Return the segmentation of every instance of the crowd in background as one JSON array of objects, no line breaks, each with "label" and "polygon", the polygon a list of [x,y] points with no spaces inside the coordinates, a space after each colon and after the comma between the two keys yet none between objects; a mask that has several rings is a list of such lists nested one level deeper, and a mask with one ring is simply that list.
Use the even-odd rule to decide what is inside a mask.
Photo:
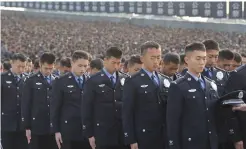
[{"label": "crowd in background", "polygon": [[20,13],[3,13],[1,19],[2,25],[1,30],[1,46],[2,56],[7,56],[6,51],[10,52],[14,52],[18,51],[30,56],[31,60],[40,56],[40,54],[47,50],[55,53],[57,57],[71,56],[71,53],[76,50],[82,50],[89,51],[94,56],[100,55],[109,47],[113,45],[119,47],[123,50],[125,58],[129,58],[133,54],[138,54],[140,44],[146,41],[151,40],[160,43],[164,52],[173,52],[182,53],[184,49],[185,45],[194,41],[202,41],[206,39],[214,39],[220,43],[220,48],[241,52],[246,49],[246,33],[240,33],[218,32],[210,30],[195,29],[167,28],[158,26],[150,27],[142,27],[130,24],[126,22],[122,23],[103,22],[99,21],[95,22],[89,22],[74,20],[69,20],[61,18],[53,19],[55,18],[39,18],[30,16]]}]

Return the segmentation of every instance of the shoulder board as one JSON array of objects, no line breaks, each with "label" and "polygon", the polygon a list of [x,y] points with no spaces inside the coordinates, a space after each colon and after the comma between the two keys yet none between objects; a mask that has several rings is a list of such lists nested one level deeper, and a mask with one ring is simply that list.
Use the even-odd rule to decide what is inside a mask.
[{"label": "shoulder board", "polygon": [[215,82],[215,81],[205,76],[204,77],[205,79],[211,82]]},{"label": "shoulder board", "polygon": [[226,70],[216,67],[214,69],[217,71],[228,72]]},{"label": "shoulder board", "polygon": [[2,72],[1,75],[4,76],[8,74],[8,72]]},{"label": "shoulder board", "polygon": [[129,77],[131,78],[140,77],[138,76],[143,76],[141,72],[140,71],[136,73]]},{"label": "shoulder board", "polygon": [[174,84],[179,84],[185,81],[186,79],[185,80],[184,76],[181,77],[176,80],[172,82],[176,83]]},{"label": "shoulder board", "polygon": [[235,71],[238,72],[246,69],[246,64],[245,64],[241,66],[236,69]]},{"label": "shoulder board", "polygon": [[130,75],[126,73],[119,71],[117,72],[119,73],[126,76],[127,77],[131,76]]},{"label": "shoulder board", "polygon": [[171,80],[171,78],[163,74],[158,72],[157,74],[161,75],[163,77]]}]

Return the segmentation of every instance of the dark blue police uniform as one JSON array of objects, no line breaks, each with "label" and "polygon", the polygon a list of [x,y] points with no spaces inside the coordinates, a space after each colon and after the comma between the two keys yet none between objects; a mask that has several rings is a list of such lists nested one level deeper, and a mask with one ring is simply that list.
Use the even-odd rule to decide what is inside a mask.
[{"label": "dark blue police uniform", "polygon": [[26,137],[25,132],[21,127],[21,101],[22,91],[24,80],[23,75],[18,76],[13,74],[11,71],[7,71],[9,72],[2,73],[1,76],[1,129],[2,145],[4,149],[27,149],[28,145]]},{"label": "dark blue police uniform", "polygon": [[216,105],[218,98],[217,91],[217,87],[215,83],[205,77],[198,78],[194,76],[187,72],[185,76],[180,78],[171,84],[169,91],[167,105],[167,131],[169,147],[171,149],[218,149],[218,141],[216,127]]},{"label": "dark blue police uniform", "polygon": [[91,149],[87,138],[84,137],[82,131],[82,124],[81,105],[84,85],[89,76],[83,75],[78,77],[71,72],[69,72],[62,76],[58,79],[54,81],[52,89],[51,112],[51,129],[53,133],[60,132],[63,140],[62,149],[75,149],[79,148],[86,149]]},{"label": "dark blue police uniform", "polygon": [[128,79],[124,87],[123,94],[123,108],[122,112],[123,118],[123,125],[125,140],[125,144],[131,144],[138,143],[138,147],[141,149],[163,149],[165,145],[166,140],[165,135],[165,113],[166,101],[167,97],[168,89],[170,85],[170,79],[166,76],[156,73],[157,72],[152,73],[142,68],[140,71]]},{"label": "dark blue police uniform", "polygon": [[122,92],[125,78],[129,76],[121,72],[116,72],[112,75],[108,73],[104,68],[101,71],[91,76],[91,78],[85,83],[83,100],[82,103],[82,115],[83,129],[85,134],[88,139],[93,136],[95,137],[97,149],[105,149],[109,148],[116,149],[121,149],[126,148],[123,141],[122,118],[121,114],[122,106]]},{"label": "dark blue police uniform", "polygon": [[51,89],[51,85],[55,78],[53,75],[47,76],[48,77],[43,76],[41,72],[32,75],[27,78],[24,85],[23,91],[22,102],[21,107],[22,105],[22,120],[24,129],[30,129],[31,131],[31,148],[34,149],[51,149],[56,148],[55,137],[50,132],[50,109]]},{"label": "dark blue police uniform", "polygon": [[[242,65],[234,71],[230,73],[230,76],[227,81],[225,85],[225,94],[237,90],[242,90],[246,91],[246,65]],[[232,126],[232,127],[228,129],[228,133],[229,133],[233,142],[237,142],[243,140],[244,146],[245,149],[246,147],[246,112],[239,112],[239,111],[234,113],[237,123],[233,123],[238,125],[234,126]],[[243,97],[243,98],[246,103],[246,97]]]}]

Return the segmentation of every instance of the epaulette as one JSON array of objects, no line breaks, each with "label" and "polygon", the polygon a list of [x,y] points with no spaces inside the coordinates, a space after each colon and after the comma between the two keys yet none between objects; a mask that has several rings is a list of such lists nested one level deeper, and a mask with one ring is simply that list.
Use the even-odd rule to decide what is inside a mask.
[{"label": "epaulette", "polygon": [[234,71],[239,72],[245,69],[246,69],[246,64],[243,65],[239,67]]},{"label": "epaulette", "polygon": [[139,77],[140,76],[144,76],[145,74],[139,71],[139,72],[136,73],[129,77],[132,78]]},{"label": "epaulette", "polygon": [[214,82],[215,84],[215,81],[205,76],[204,77],[204,78],[211,82]]},{"label": "epaulette", "polygon": [[118,71],[118,73],[119,73],[126,76],[127,77],[131,76],[130,75],[121,71]]},{"label": "epaulette", "polygon": [[226,70],[222,69],[223,68],[214,67],[214,69],[219,71],[226,72],[228,72]]},{"label": "epaulette", "polygon": [[4,76],[5,74],[6,76],[8,72],[3,72],[0,74]]},{"label": "epaulette", "polygon": [[176,80],[172,82],[174,83],[177,84],[179,84],[185,81],[185,80],[184,76],[181,77]]},{"label": "epaulette", "polygon": [[171,79],[171,78],[159,72],[157,74],[161,75],[161,76],[166,78]]}]

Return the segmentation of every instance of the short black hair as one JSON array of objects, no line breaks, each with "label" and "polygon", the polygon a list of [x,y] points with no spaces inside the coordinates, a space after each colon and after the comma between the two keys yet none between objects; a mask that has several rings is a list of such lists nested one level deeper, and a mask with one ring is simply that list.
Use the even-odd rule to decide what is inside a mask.
[{"label": "short black hair", "polygon": [[188,44],[185,48],[185,54],[189,52],[200,51],[206,51],[205,45],[203,43],[197,42],[193,42],[195,43]]},{"label": "short black hair", "polygon": [[180,57],[177,53],[173,53],[169,52],[170,53],[166,53],[163,57],[163,62],[167,64],[172,63],[176,64],[180,64]]},{"label": "short black hair", "polygon": [[88,56],[89,63],[90,62],[92,61],[92,55],[91,54],[87,52]]},{"label": "short black hair", "polygon": [[75,51],[72,55],[72,61],[74,62],[80,59],[84,59],[89,61],[89,56],[87,52],[82,50],[79,50]]},{"label": "short black hair", "polygon": [[50,64],[54,64],[56,60],[56,58],[54,54],[49,52],[46,52],[42,54],[40,58],[40,63],[43,64],[45,63]]},{"label": "short black hair", "polygon": [[4,61],[2,65],[3,65],[3,69],[7,70],[8,72],[11,68],[11,65],[9,61]]},{"label": "short black hair", "polygon": [[233,60],[234,58],[234,53],[232,51],[228,50],[221,50],[219,53],[218,59],[221,60],[225,60],[223,59],[229,60]]},{"label": "short black hair", "polygon": [[147,49],[151,48],[160,49],[161,48],[160,44],[156,43],[158,42],[152,41],[148,41],[144,43],[140,46],[140,47],[141,52],[140,50],[142,56],[143,55],[145,54]]},{"label": "short black hair", "polygon": [[126,60],[124,64],[124,68],[128,68],[128,61],[130,60]]},{"label": "short black hair", "polygon": [[241,56],[246,58],[246,52],[243,52],[242,51]]},{"label": "short black hair", "polygon": [[119,59],[122,57],[122,51],[117,47],[111,47],[106,51],[105,56],[105,58],[109,58],[113,57]]},{"label": "short black hair", "polygon": [[123,57],[121,60],[121,63],[125,63],[126,61],[125,57],[124,59]]},{"label": "short black hair", "polygon": [[142,63],[141,59],[139,55],[132,55],[128,61],[128,67],[130,67],[134,65],[135,64],[142,64]]},{"label": "short black hair", "polygon": [[234,61],[238,62],[236,63],[241,63],[242,61],[242,57],[240,53],[236,52],[234,52]]},{"label": "short black hair", "polygon": [[61,59],[60,62],[60,66],[65,67],[71,68],[71,58],[67,57],[65,57]]},{"label": "short black hair", "polygon": [[181,54],[180,55],[180,65],[186,64],[185,59],[185,54],[183,53]]},{"label": "short black hair", "polygon": [[213,40],[209,39],[207,40],[205,40],[202,42],[205,46],[206,47],[206,51],[213,50],[215,50],[219,51],[220,50],[219,45],[219,43]]},{"label": "short black hair", "polygon": [[103,67],[103,60],[99,58],[95,58],[97,59],[93,59],[90,63],[90,68],[92,69],[96,68],[97,70],[101,70]]},{"label": "short black hair", "polygon": [[56,64],[60,64],[60,62],[61,58],[56,58],[55,62]]},{"label": "short black hair", "polygon": [[12,61],[18,60],[22,62],[24,62],[28,59],[27,58],[24,54],[20,53],[16,53],[12,55],[11,58]]},{"label": "short black hair", "polygon": [[34,59],[34,65],[33,63],[34,69],[39,69],[40,68],[39,61],[37,58],[35,61]]}]

